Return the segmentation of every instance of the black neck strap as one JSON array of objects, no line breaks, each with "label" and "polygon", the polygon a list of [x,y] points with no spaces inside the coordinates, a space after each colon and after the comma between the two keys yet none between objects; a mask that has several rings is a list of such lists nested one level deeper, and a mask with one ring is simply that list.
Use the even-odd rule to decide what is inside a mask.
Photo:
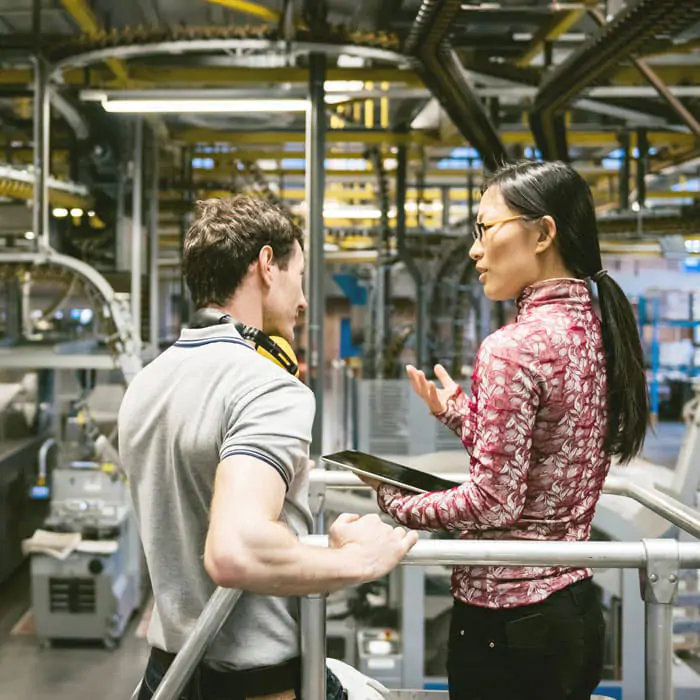
[{"label": "black neck strap", "polygon": [[233,324],[238,332],[244,339],[252,341],[257,347],[261,347],[265,350],[286,370],[295,377],[298,373],[298,364],[290,357],[286,351],[261,330],[238,321],[228,314],[212,308],[204,308],[196,311],[190,324],[190,328],[195,329],[205,328],[222,324]]}]

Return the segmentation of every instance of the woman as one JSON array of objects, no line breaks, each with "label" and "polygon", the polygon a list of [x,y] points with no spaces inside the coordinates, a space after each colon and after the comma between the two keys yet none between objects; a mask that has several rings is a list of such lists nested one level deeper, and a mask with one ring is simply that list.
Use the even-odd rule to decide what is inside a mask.
[{"label": "woman", "polygon": [[[485,183],[470,252],[486,296],[493,301],[517,299],[517,320],[488,337],[478,351],[470,399],[439,365],[435,369],[441,390],[412,366],[407,369],[413,387],[440,421],[457,432],[470,455],[470,471],[463,485],[445,492],[415,495],[389,485],[377,485],[379,506],[401,524],[413,529],[458,531],[464,539],[588,540],[594,512],[612,457],[625,464],[641,450],[648,421],[648,402],[641,347],[632,310],[622,290],[602,267],[593,199],[586,182],[564,163],[523,162],[501,168]],[[448,650],[450,697],[455,700],[581,700],[589,697],[601,678],[604,623],[588,568],[465,566],[453,569],[452,592],[455,599]],[[597,285],[601,319],[596,316],[589,291],[589,280]]]}]

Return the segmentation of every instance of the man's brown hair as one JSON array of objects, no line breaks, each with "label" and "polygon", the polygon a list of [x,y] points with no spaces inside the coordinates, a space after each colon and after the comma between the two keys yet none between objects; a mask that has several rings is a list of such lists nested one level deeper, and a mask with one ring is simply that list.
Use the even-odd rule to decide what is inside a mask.
[{"label": "man's brown hair", "polygon": [[263,200],[243,195],[239,195],[229,198],[212,198],[197,203],[196,218],[185,235],[183,255],[183,273],[196,308],[202,308],[212,303],[224,305],[237,289],[251,265],[265,245],[271,246],[276,264],[282,269],[286,269],[296,240],[303,248],[303,232],[285,213]]}]

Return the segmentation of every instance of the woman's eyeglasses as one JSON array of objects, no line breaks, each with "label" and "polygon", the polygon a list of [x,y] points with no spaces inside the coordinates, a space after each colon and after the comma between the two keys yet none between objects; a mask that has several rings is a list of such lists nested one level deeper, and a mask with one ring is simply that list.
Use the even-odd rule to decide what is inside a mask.
[{"label": "woman's eyeglasses", "polygon": [[533,217],[525,215],[516,215],[509,217],[489,222],[483,222],[475,221],[472,233],[473,237],[476,242],[482,242],[485,231],[490,228],[496,225],[522,219],[532,219]]}]

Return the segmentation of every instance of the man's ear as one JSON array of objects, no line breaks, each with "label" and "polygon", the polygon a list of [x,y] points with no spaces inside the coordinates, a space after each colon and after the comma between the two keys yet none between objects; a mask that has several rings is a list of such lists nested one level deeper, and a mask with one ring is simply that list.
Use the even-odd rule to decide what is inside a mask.
[{"label": "man's ear", "polygon": [[272,268],[275,266],[273,250],[271,246],[265,244],[261,249],[258,255],[257,261],[260,274],[265,283],[270,284],[272,277]]},{"label": "man's ear", "polygon": [[552,217],[548,215],[544,215],[539,221],[540,227],[540,232],[536,246],[536,253],[542,253],[549,249],[554,243],[557,233],[557,228],[556,223]]}]

